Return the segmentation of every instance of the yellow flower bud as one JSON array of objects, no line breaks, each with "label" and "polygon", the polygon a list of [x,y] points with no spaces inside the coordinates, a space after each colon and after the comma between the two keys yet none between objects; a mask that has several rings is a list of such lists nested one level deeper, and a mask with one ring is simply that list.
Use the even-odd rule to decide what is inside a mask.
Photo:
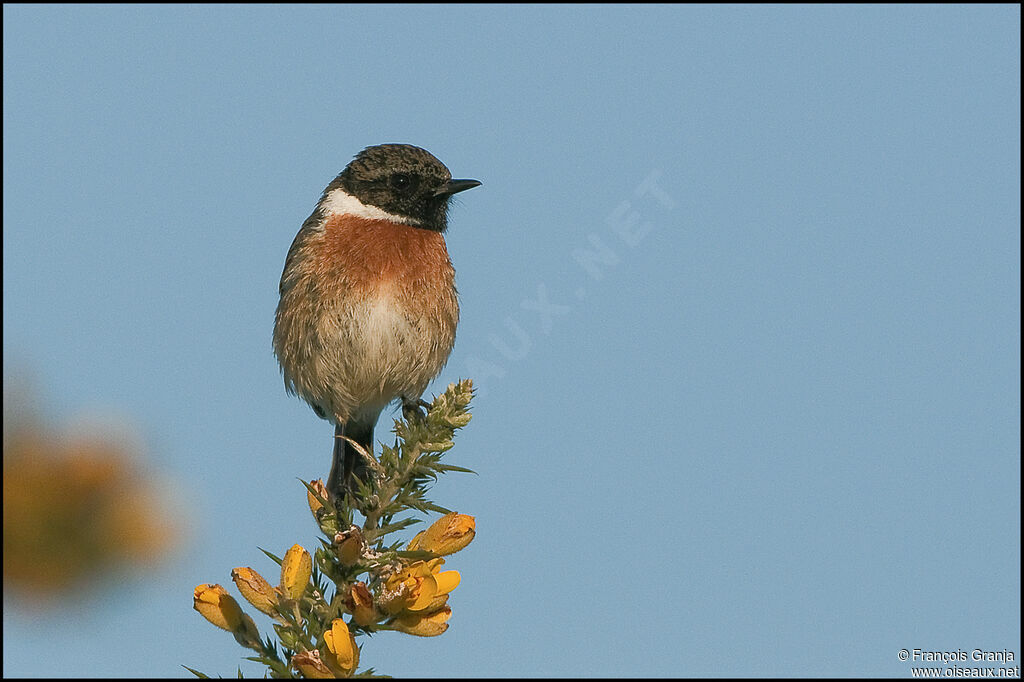
[{"label": "yellow flower bud", "polygon": [[194,609],[214,625],[231,632],[239,630],[242,625],[243,613],[236,600],[228,594],[226,590],[218,584],[201,584],[194,589]]},{"label": "yellow flower bud", "polygon": [[277,602],[277,591],[260,574],[248,567],[238,567],[231,572],[232,578],[243,597],[258,610],[268,615],[276,615],[274,607]]},{"label": "yellow flower bud", "polygon": [[392,625],[395,629],[408,634],[425,637],[437,636],[444,633],[449,627],[447,622],[452,613],[450,606],[445,606],[437,611],[423,614],[417,613],[406,613],[393,620]]},{"label": "yellow flower bud", "polygon": [[429,551],[442,556],[448,555],[464,549],[475,537],[475,517],[452,512],[444,516],[433,524],[426,530],[416,535],[407,549]]},{"label": "yellow flower bud", "polygon": [[300,545],[296,544],[286,552],[281,565],[281,583],[280,588],[283,595],[290,599],[300,599],[303,595],[309,582],[312,571],[312,556]]},{"label": "yellow flower bud", "polygon": [[330,629],[324,632],[323,639],[327,652],[323,658],[328,667],[341,676],[348,677],[353,673],[358,665],[359,657],[359,650],[352,635],[343,619],[339,618],[333,621]]},{"label": "yellow flower bud", "polygon": [[[328,492],[325,485],[321,479],[317,479],[313,481],[310,481],[310,486],[325,500],[329,499]],[[311,511],[315,518],[317,518],[317,512],[323,508],[323,504],[307,490],[307,500]]]},{"label": "yellow flower bud", "polygon": [[329,679],[335,677],[334,673],[327,667],[321,659],[319,651],[314,650],[312,651],[306,651],[294,654],[291,659],[292,664],[305,678],[318,679]]}]

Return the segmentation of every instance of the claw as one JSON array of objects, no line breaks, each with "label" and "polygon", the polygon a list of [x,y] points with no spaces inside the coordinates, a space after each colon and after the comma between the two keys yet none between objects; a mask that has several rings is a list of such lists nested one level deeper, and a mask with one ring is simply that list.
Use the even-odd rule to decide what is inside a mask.
[{"label": "claw", "polygon": [[403,416],[407,421],[411,421],[414,417],[423,420],[427,417],[425,410],[431,405],[422,399],[410,400],[403,399],[402,406]]}]

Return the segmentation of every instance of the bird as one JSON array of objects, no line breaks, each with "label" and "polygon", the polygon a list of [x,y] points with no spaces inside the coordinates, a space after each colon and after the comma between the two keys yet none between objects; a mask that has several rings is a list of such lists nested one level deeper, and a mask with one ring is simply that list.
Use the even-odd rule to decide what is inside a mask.
[{"label": "bird", "polygon": [[442,371],[454,346],[459,309],[454,270],[444,238],[448,225],[449,201],[454,194],[482,185],[477,179],[453,179],[448,168],[426,149],[407,144],[383,144],[364,148],[325,188],[312,213],[302,224],[289,249],[280,282],[272,345],[282,372],[287,392],[305,400],[319,417],[335,424],[334,450],[326,489],[335,500],[358,490],[356,479],[366,482],[371,468],[347,437],[372,454],[374,426],[385,406],[400,400],[404,410],[418,412],[426,386]]}]

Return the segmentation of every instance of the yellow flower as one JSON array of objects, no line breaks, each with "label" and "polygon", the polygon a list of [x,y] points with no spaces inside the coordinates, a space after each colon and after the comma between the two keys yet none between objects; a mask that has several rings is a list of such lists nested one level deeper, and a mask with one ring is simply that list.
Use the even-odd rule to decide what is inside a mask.
[{"label": "yellow flower", "polygon": [[406,611],[418,611],[433,612],[445,604],[448,594],[456,588],[461,580],[458,571],[439,572],[440,566],[444,563],[443,559],[437,558],[428,562],[418,561],[386,579],[380,601],[384,610],[393,615]]},{"label": "yellow flower", "polygon": [[442,556],[448,555],[464,549],[475,537],[475,517],[453,512],[444,516],[433,524],[426,530],[416,535],[409,545],[408,549],[429,551]]},{"label": "yellow flower", "polygon": [[228,594],[226,590],[218,584],[201,584],[194,589],[194,608],[210,622],[216,626],[231,632],[239,630],[242,625],[244,615],[236,600]]},{"label": "yellow flower", "polygon": [[448,596],[459,584],[461,580],[460,574],[456,571],[437,572],[435,568],[433,575],[436,585],[435,596],[427,605],[420,608],[410,608],[409,611],[418,612],[422,614],[427,614],[435,612],[443,607],[447,604]]},{"label": "yellow flower", "polygon": [[236,586],[244,598],[257,609],[268,615],[276,615],[275,606],[277,602],[277,591],[260,574],[248,567],[240,567],[234,569],[231,574]]},{"label": "yellow flower", "polygon": [[430,613],[408,612],[395,619],[392,624],[395,629],[408,634],[425,637],[437,636],[444,633],[449,627],[447,622],[452,613],[450,606],[445,606],[438,610]]},{"label": "yellow flower", "polygon": [[344,677],[348,677],[355,671],[359,661],[359,650],[352,635],[343,619],[339,618],[333,620],[331,628],[324,632],[323,639],[327,651],[322,658],[329,668],[337,674]]},{"label": "yellow flower", "polygon": [[384,589],[380,599],[385,612],[396,617],[389,624],[396,630],[419,636],[438,636],[448,629],[447,621],[451,615],[451,609],[447,604],[448,596],[459,584],[461,575],[456,571],[439,571],[444,559],[438,558],[426,562],[422,561],[416,562],[385,580]]},{"label": "yellow flower", "polygon": [[309,553],[301,546],[297,544],[286,552],[281,565],[281,580],[280,589],[285,597],[291,599],[301,599],[309,582],[312,570],[312,559]]},{"label": "yellow flower", "polygon": [[319,679],[330,679],[336,676],[324,663],[321,659],[319,651],[314,650],[312,651],[306,651],[294,654],[291,659],[291,663],[301,674],[304,678]]},{"label": "yellow flower", "polygon": [[[14,605],[56,608],[69,596],[93,588],[96,582],[162,561],[180,531],[167,511],[164,496],[154,487],[141,466],[142,453],[117,434],[91,436],[73,431],[55,433],[42,429],[29,413],[27,404],[15,408],[13,420],[5,412],[3,438],[3,586],[24,597]],[[20,401],[16,386],[11,396],[5,395],[5,400]],[[52,557],[59,546],[60,561]]]}]

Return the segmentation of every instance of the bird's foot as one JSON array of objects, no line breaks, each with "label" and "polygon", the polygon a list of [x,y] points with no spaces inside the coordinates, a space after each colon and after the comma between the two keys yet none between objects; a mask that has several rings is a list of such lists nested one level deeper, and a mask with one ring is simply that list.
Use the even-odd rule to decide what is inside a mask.
[{"label": "bird's foot", "polygon": [[426,420],[426,410],[431,405],[422,399],[410,400],[403,399],[402,404],[403,417],[408,421],[415,419]]}]

